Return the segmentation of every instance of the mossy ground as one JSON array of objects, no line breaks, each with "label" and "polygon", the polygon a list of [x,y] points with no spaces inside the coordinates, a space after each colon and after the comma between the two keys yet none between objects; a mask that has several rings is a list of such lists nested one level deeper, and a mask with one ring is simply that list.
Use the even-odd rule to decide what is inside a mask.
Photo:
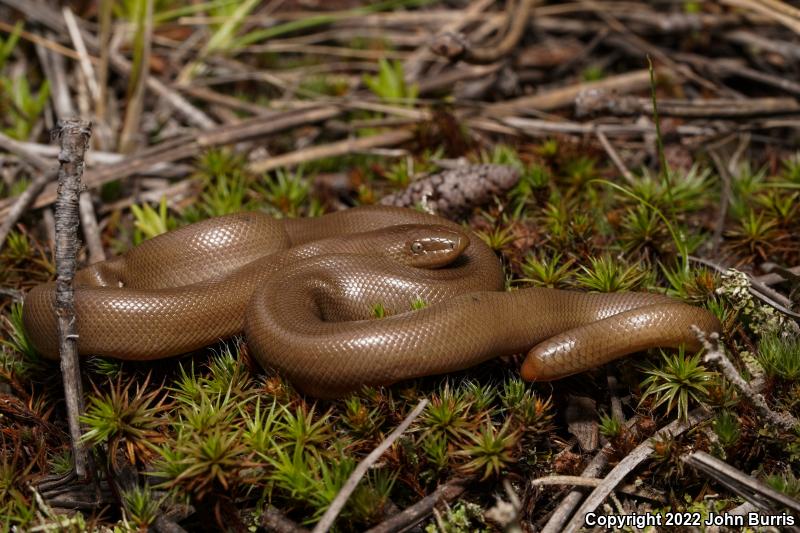
[{"label": "mossy ground", "polygon": [[[198,513],[187,524],[231,520],[231,509],[249,510],[238,516],[246,525],[269,503],[300,523],[312,524],[326,508],[356,464],[396,426],[420,397],[431,398],[430,406],[368,476],[348,504],[338,526],[344,531],[380,522],[392,505],[406,507],[452,476],[475,476],[468,500],[488,509],[501,479],[508,479],[541,514],[558,501],[559,490],[530,494],[524,480],[555,473],[579,474],[581,461],[570,449],[562,414],[569,395],[577,391],[596,400],[601,411],[610,409],[606,375],[619,376],[626,415],[639,417],[634,429],[610,430],[615,461],[675,415],[701,403],[719,410],[712,423],[660,446],[666,449],[636,477],[648,480],[678,508],[696,507],[709,481],[680,465],[679,456],[689,450],[708,449],[748,472],[787,479],[790,489],[800,456],[796,435],[765,427],[747,403],[741,402],[717,373],[686,353],[644,354],[553,384],[524,384],[517,376],[518,359],[497,360],[459,374],[402,383],[390,388],[369,389],[336,402],[317,402],[298,394],[280,378],[267,376],[252,362],[242,341],[231,341],[196,355],[162,362],[134,364],[96,358],[85,361],[88,406],[84,421],[99,465],[111,475],[125,464],[139,470],[140,492],[127,493],[122,500],[128,522],[140,526],[155,518],[153,501],[192,502]],[[597,180],[618,178],[605,160],[591,151],[553,138],[537,145],[497,145],[471,157],[521,166],[524,180],[505,198],[473,213],[468,222],[502,256],[511,287],[533,285],[602,291],[647,290],[669,293],[711,310],[723,320],[725,341],[736,361],[741,352],[755,353],[763,339],[735,301],[719,295],[720,275],[702,266],[681,270],[675,243],[655,210],[659,209],[696,249],[709,241],[719,184],[701,160],[688,171],[671,173],[672,202],[667,201],[668,185],[647,173],[630,189],[648,205]],[[38,519],[29,511],[34,504],[26,483],[37,476],[67,469],[69,448],[64,430],[59,375],[55,365],[37,360],[20,333],[17,308],[6,306],[3,377],[17,406],[4,406],[4,511],[12,524],[30,525]],[[186,212],[155,208],[119,214],[102,236],[120,250],[156,233],[206,217],[242,209],[265,209],[279,216],[315,214],[323,204],[306,177],[316,174],[315,168],[277,178],[248,175],[240,161],[215,151],[196,163],[205,183],[199,200]],[[788,182],[784,172],[764,172],[753,195],[732,197],[733,205],[743,204],[743,220],[731,213],[722,247],[742,264],[752,264],[753,240],[761,241],[765,260],[797,264],[797,212],[783,218],[773,207],[798,193],[769,185]],[[4,285],[22,289],[53,275],[48,252],[35,234],[21,227],[2,253]],[[392,161],[350,161],[346,172],[361,175],[361,195],[373,198],[394,185],[383,176],[394,168]],[[766,395],[774,408],[800,414],[797,367],[784,377],[772,370]],[[787,245],[774,246],[775,236],[756,236],[745,242],[737,231],[754,215]],[[658,407],[664,394],[646,389],[673,382],[678,393],[672,413]],[[121,518],[117,510],[88,515],[103,524]],[[480,527],[480,512],[467,527]],[[776,349],[797,353],[795,344]],[[734,187],[751,176],[744,170]]]}]

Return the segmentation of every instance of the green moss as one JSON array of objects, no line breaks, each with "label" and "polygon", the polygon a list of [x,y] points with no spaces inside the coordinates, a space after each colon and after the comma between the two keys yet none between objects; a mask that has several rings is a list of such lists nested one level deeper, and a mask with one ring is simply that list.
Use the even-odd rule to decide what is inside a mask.
[{"label": "green moss", "polygon": [[713,372],[708,371],[702,363],[700,353],[689,357],[681,349],[678,354],[670,355],[662,352],[662,363],[644,371],[649,376],[642,382],[641,386],[644,390],[641,400],[644,401],[651,397],[653,401],[652,409],[664,406],[668,414],[675,410],[680,420],[686,420],[691,404],[701,404],[706,400],[709,387],[715,376]]}]

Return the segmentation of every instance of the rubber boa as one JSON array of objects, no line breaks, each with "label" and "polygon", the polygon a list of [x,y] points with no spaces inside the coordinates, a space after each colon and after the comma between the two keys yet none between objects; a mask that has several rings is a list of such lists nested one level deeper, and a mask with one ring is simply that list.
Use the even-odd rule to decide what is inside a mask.
[{"label": "rubber boa", "polygon": [[[314,218],[279,219],[257,212],[233,214],[197,222],[146,241],[121,256],[81,269],[74,278],[79,353],[133,360],[150,360],[186,353],[243,332],[252,354],[264,368],[277,370],[303,392],[318,397],[338,397],[366,385],[384,385],[411,378],[461,370],[497,356],[528,352],[520,371],[525,380],[551,380],[582,372],[628,354],[654,347],[700,347],[691,329],[692,324],[707,332],[721,330],[718,320],[709,312],[662,295],[647,293],[589,293],[539,288],[504,291],[504,273],[498,258],[479,238],[449,220],[409,209],[378,206],[355,208]],[[53,282],[36,287],[25,296],[23,323],[34,346],[46,357],[57,358],[58,349]],[[388,316],[378,319],[373,316],[376,306],[382,307]]]}]

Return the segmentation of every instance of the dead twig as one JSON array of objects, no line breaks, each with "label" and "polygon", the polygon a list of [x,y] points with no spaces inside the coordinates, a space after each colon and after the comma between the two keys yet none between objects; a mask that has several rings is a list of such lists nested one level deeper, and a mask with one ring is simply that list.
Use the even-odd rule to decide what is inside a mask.
[{"label": "dead twig", "polygon": [[241,52],[257,54],[272,53],[299,53],[325,55],[337,57],[353,58],[378,61],[379,58],[402,60],[408,57],[407,53],[382,50],[362,50],[345,47],[341,47],[285,42],[275,42],[259,45],[255,45],[241,48]]},{"label": "dead twig", "polygon": [[[573,511],[584,497],[584,493],[578,490],[573,490],[564,497],[558,506],[553,512],[547,523],[542,529],[542,533],[555,533],[560,532],[562,527],[569,519]],[[609,461],[609,453],[612,447],[612,443],[608,442],[597,452],[589,463],[579,475],[583,478],[593,478],[599,475],[606,467]],[[624,423],[627,429],[631,428],[639,421],[635,417]]]},{"label": "dead twig", "polygon": [[752,282],[757,282],[765,286],[777,284],[786,281],[791,281],[796,276],[800,276],[800,266],[796,266],[788,269],[783,269],[772,263],[766,263],[761,265],[761,268],[768,273],[762,276],[752,278]]},{"label": "dead twig", "polygon": [[[31,142],[26,142],[10,139],[9,140],[15,146],[26,150],[30,153],[40,157],[48,159],[57,157],[58,151],[58,147],[50,145]],[[110,152],[94,151],[91,153],[87,153],[85,163],[86,167],[91,167],[99,165],[105,165],[118,163],[126,157],[121,154]],[[75,113],[63,113],[57,110],[58,118],[70,118]],[[55,88],[54,90],[54,98],[55,96]]]},{"label": "dead twig", "polygon": [[[501,119],[502,123],[528,135],[535,136],[543,136],[555,134],[592,134],[598,131],[602,132],[604,136],[624,137],[629,136],[638,136],[655,133],[655,126],[651,124],[621,124],[607,123],[601,124],[566,121],[557,122],[548,120],[536,119],[531,119],[513,116]],[[712,136],[718,134],[716,129],[709,127],[686,125],[678,125],[675,131],[678,135],[697,136]]]},{"label": "dead twig", "polygon": [[[586,487],[595,488],[601,486],[603,480],[593,477],[574,476],[562,475],[553,475],[531,480],[531,486],[562,485],[569,485],[577,487]],[[664,501],[663,495],[650,493],[651,491],[645,492],[633,484],[629,484],[618,488],[619,492],[632,496],[639,497],[655,501]]]},{"label": "dead twig", "polygon": [[743,29],[738,29],[724,34],[723,36],[726,40],[754,48],[758,50],[770,51],[781,55],[788,59],[795,60],[800,60],[800,47],[796,43],[785,40],[771,39],[759,34]]},{"label": "dead twig", "polygon": [[54,135],[60,142],[58,184],[58,199],[56,203],[56,245],[55,258],[57,274],[56,281],[56,313],[58,317],[61,369],[63,378],[69,430],[72,443],[75,473],[78,479],[84,480],[90,477],[88,452],[81,442],[81,429],[78,416],[84,411],[82,388],[77,349],[77,329],[73,301],[72,281],[76,270],[78,243],[78,209],[84,154],[88,146],[91,133],[91,124],[86,121],[73,119],[60,121]]},{"label": "dead twig", "polygon": [[0,248],[1,250],[9,233],[20,218],[26,212],[48,183],[52,181],[56,174],[54,170],[50,169],[51,165],[45,160],[22,146],[17,142],[0,132],[0,149],[16,154],[22,158],[36,169],[34,177],[26,190],[12,201],[2,213],[3,222],[0,226]]},{"label": "dead twig", "polygon": [[136,61],[132,70],[134,77],[129,81],[128,94],[128,100],[119,141],[119,151],[126,154],[134,152],[137,147],[142,113],[144,106],[145,89],[150,78],[150,70],[149,65],[151,53],[153,26],[153,18],[154,0],[145,0],[143,18],[140,22],[142,26],[140,39],[141,47],[139,54],[134,56]]},{"label": "dead twig", "polygon": [[62,12],[68,33],[78,54],[79,58],[78,63],[83,73],[85,80],[93,99],[99,98],[100,91],[86,46],[75,16],[69,7],[64,7]]},{"label": "dead twig", "polygon": [[[749,293],[756,298],[784,314],[800,322],[800,314],[788,308],[793,304],[786,296],[779,293],[765,284],[745,273],[747,275],[750,286]],[[694,256],[689,256],[690,260],[707,266],[715,270],[720,273],[727,273],[727,269],[711,260]]]},{"label": "dead twig", "polygon": [[796,9],[776,0],[721,0],[721,3],[747,9],[768,17],[782,24],[796,33],[800,33],[800,20],[798,20],[796,13]]},{"label": "dead twig", "polygon": [[619,154],[610,142],[604,132],[599,128],[595,130],[595,134],[608,155],[614,164],[629,184],[635,184],[635,177],[625,164]]},{"label": "dead twig", "polygon": [[[483,12],[494,3],[494,0],[478,0],[471,3],[467,9],[460,13],[456,13],[455,19],[447,22],[441,31],[444,32],[458,32],[474,18],[483,17],[487,16]],[[423,79],[422,73],[429,59],[435,57],[427,44],[416,49],[403,63],[406,82],[410,82]]]},{"label": "dead twig", "polygon": [[695,54],[676,53],[684,62],[695,65],[699,69],[724,77],[746,78],[763,84],[772,86],[791,94],[800,95],[800,84],[787,77],[775,75],[749,67],[747,63],[739,59],[721,58],[709,58]]},{"label": "dead twig", "polygon": [[277,509],[269,504],[264,511],[261,517],[261,526],[271,532],[278,533],[309,533],[309,530],[300,526],[285,516]]},{"label": "dead twig", "polygon": [[418,82],[419,94],[423,96],[444,89],[452,87],[457,83],[463,81],[490,77],[498,72],[504,66],[500,63],[486,65],[466,65],[461,67],[450,69],[432,76],[427,76]]},{"label": "dead twig", "polygon": [[410,425],[422,412],[428,404],[428,399],[422,399],[397,428],[376,448],[364,459],[357,466],[313,530],[313,533],[323,533],[328,531],[332,526],[336,518],[343,508],[352,493],[356,488],[361,479],[367,471],[399,437],[403,434]]},{"label": "dead twig", "polygon": [[84,484],[76,483],[74,473],[67,476],[46,481],[31,489],[36,490],[43,504],[54,509],[93,511],[105,508],[117,501],[108,485],[103,483],[98,487],[88,486]]},{"label": "dead twig", "polygon": [[[169,163],[195,156],[205,149],[226,144],[232,144],[282,131],[294,127],[332,118],[341,112],[337,106],[322,106],[312,105],[305,109],[273,113],[267,116],[257,117],[238,123],[195,135],[172,139],[136,153],[118,163],[92,170],[85,175],[85,185],[89,188],[97,187],[113,180],[122,179],[151,168],[160,163]],[[36,198],[32,205],[33,208],[43,207],[55,201],[56,195],[55,187],[47,186]],[[0,200],[0,217],[6,216],[10,206],[17,198]]]},{"label": "dead twig", "polygon": [[96,263],[107,259],[105,253],[100,236],[100,230],[90,191],[85,191],[80,194],[79,203],[79,211],[83,233],[86,242],[90,264]]},{"label": "dead twig", "polygon": [[180,90],[184,93],[196,98],[234,110],[243,111],[252,115],[261,115],[268,114],[272,112],[269,108],[262,105],[251,103],[245,100],[217,92],[201,85],[197,85],[195,80],[191,85],[181,86]]},{"label": "dead twig", "polygon": [[399,129],[367,137],[351,138],[328,144],[317,146],[313,146],[282,155],[254,161],[248,164],[248,169],[254,173],[261,173],[278,168],[296,166],[307,162],[329,157],[339,156],[379,147],[394,146],[410,140],[415,136],[412,131],[405,129]]},{"label": "dead twig", "polygon": [[[537,94],[490,104],[484,107],[483,114],[488,117],[501,117],[531,110],[546,111],[553,110],[573,105],[577,97],[584,92],[633,92],[647,89],[650,85],[650,75],[648,69],[634,71],[593,82],[582,82]],[[663,76],[663,68],[658,75]]]},{"label": "dead twig", "polygon": [[100,215],[105,215],[114,211],[128,208],[133,204],[138,204],[147,202],[152,203],[158,203],[162,198],[166,198],[170,208],[180,211],[182,203],[186,201],[188,197],[194,197],[198,193],[200,186],[198,181],[190,178],[178,181],[173,184],[166,187],[141,191],[136,195],[130,195],[115,202],[108,203],[108,202],[102,204],[99,209]]},{"label": "dead twig", "polygon": [[462,34],[447,32],[438,35],[430,45],[431,51],[454,62],[459,60],[475,64],[490,64],[502,59],[513,51],[523,36],[526,28],[534,5],[539,0],[518,0],[516,8],[507,12],[508,30],[501,40],[495,44],[480,48],[471,45]]},{"label": "dead twig", "polygon": [[[574,533],[584,526],[584,519],[587,513],[594,511],[626,476],[654,452],[649,439],[640,444],[614,467],[604,479],[602,484],[593,491],[574,514],[564,528],[559,530],[567,533]],[[676,420],[655,433],[655,437],[672,436],[677,436],[711,417],[711,412],[703,408],[697,408],[689,413],[686,421]]]},{"label": "dead twig", "polygon": [[[800,104],[793,98],[766,98],[730,99],[723,98],[709,99],[658,99],[658,111],[660,116],[671,116],[687,118],[697,118],[712,119],[716,118],[735,119],[747,119],[755,117],[783,115],[794,115],[800,113]],[[587,106],[582,110],[583,114],[602,112],[620,116],[631,115],[642,115],[653,116],[652,99],[635,97],[605,96],[607,97],[594,99],[591,106]]]},{"label": "dead twig", "polygon": [[580,0],[580,2],[593,10],[608,26],[612,30],[618,34],[620,39],[629,43],[634,48],[644,55],[654,57],[661,63],[671,70],[707,89],[714,92],[720,91],[713,83],[698,75],[688,66],[673,60],[670,54],[666,53],[654,46],[631,31],[602,5],[594,0]]},{"label": "dead twig", "polygon": [[800,422],[789,413],[777,413],[768,406],[763,396],[748,385],[725,354],[720,342],[718,333],[707,335],[697,327],[692,326],[693,331],[706,350],[702,360],[717,367],[742,396],[746,397],[755,408],[761,417],[775,425],[787,430],[790,430],[799,424]]},{"label": "dead twig", "polygon": [[[55,112],[58,118],[68,118],[74,116],[74,112],[68,83],[64,58],[57,53],[37,43],[36,50],[42,70],[50,84],[51,94],[51,98]],[[44,145],[50,148],[57,148],[49,146]],[[55,38],[52,34],[50,38]]]},{"label": "dead twig", "polygon": [[705,475],[715,480],[753,504],[763,511],[773,513],[784,508],[795,512],[800,513],[800,502],[782,493],[775,490],[758,480],[740,471],[728,464],[702,451],[699,451],[683,456],[682,460]]},{"label": "dead twig", "polygon": [[394,533],[403,531],[423,520],[430,515],[437,504],[441,502],[449,502],[461,496],[466,489],[467,479],[456,478],[438,486],[434,492],[411,506],[396,514],[369,530],[365,533]]}]

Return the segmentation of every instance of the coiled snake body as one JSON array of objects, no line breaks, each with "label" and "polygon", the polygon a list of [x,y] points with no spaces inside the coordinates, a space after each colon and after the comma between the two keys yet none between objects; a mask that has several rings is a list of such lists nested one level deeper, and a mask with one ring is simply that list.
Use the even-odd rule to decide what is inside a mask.
[{"label": "coiled snake body", "polygon": [[[699,345],[689,326],[694,325],[707,332],[720,330],[719,323],[712,314],[661,295],[642,293],[595,294],[536,288],[503,292],[504,275],[497,257],[480,239],[468,237],[459,226],[445,219],[407,209],[387,207],[360,207],[316,218],[276,220],[262,213],[242,213],[202,221],[151,239],[117,258],[90,266],[75,274],[75,296],[79,352],[131,360],[157,359],[188,352],[244,331],[252,353],[263,367],[277,369],[308,395],[334,398],[365,385],[390,384],[404,379],[459,370],[500,355],[528,352],[521,374],[527,380],[551,380],[586,370],[621,356],[652,347],[675,347],[683,343],[696,350]],[[34,345],[46,357],[57,358],[58,346],[53,283],[36,286],[26,297],[22,319]],[[389,317],[370,320],[376,305],[384,306]],[[425,302],[422,309],[412,310],[414,301]]]}]

